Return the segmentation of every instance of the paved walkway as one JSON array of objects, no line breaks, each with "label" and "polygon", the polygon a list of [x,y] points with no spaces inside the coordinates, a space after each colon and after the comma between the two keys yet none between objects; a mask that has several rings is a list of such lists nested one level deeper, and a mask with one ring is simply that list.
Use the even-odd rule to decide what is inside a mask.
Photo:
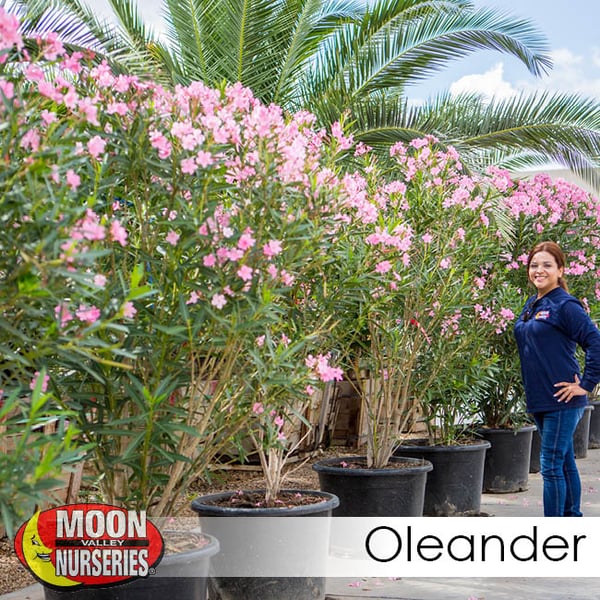
[{"label": "paved walkway", "polygon": [[[377,578],[359,579],[343,578],[329,579],[327,586],[327,600],[356,600],[360,598],[368,600],[600,600],[600,547],[598,553],[598,578],[591,577],[578,579],[558,578],[545,579],[541,578],[443,578],[417,579],[408,578],[396,579]],[[492,517],[543,517],[541,497],[542,483],[540,474],[529,474],[529,490],[520,493],[500,495],[483,494],[481,510]],[[583,492],[583,509],[586,517],[600,517],[600,449],[588,451],[587,456],[577,461],[581,476]],[[23,590],[0,596],[0,600],[43,600],[42,586],[34,585]]]}]

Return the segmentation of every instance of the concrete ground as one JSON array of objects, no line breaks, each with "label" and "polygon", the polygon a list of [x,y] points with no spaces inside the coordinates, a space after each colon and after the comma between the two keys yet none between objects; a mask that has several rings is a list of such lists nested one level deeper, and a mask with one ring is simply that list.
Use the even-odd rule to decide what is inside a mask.
[{"label": "concrete ground", "polygon": [[[465,578],[403,578],[399,579],[379,578],[332,578],[327,581],[327,600],[356,600],[360,598],[371,600],[600,600],[600,551],[599,547],[597,577],[575,578],[485,578],[481,577]],[[530,474],[528,491],[510,494],[484,494],[482,498],[481,511],[492,517],[543,517],[542,502],[542,480],[540,474]],[[585,517],[600,517],[600,449],[588,451],[587,456],[577,460],[582,480],[582,504]],[[43,590],[38,584],[0,597],[0,600],[43,600]]]}]

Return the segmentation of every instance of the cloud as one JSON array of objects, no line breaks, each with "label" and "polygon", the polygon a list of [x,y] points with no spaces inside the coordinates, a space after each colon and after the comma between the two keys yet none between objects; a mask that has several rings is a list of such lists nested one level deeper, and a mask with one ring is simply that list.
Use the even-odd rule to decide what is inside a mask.
[{"label": "cloud", "polygon": [[505,80],[504,65],[501,61],[482,74],[473,74],[462,77],[450,85],[450,94],[456,94],[466,92],[476,92],[488,97],[494,96],[501,99],[510,97],[522,92],[531,93],[542,90],[562,92],[575,92],[583,95],[600,99],[600,47],[595,47],[590,49],[589,55],[576,54],[567,48],[557,49],[550,53],[554,66],[548,75],[538,78],[523,79],[512,82]]},{"label": "cloud", "polygon": [[[162,0],[144,0],[144,2],[137,2],[137,9],[143,20],[146,25],[151,27],[155,32],[162,33],[164,29],[164,23],[162,19]],[[115,14],[107,0],[83,0],[89,7],[93,9],[100,18],[107,19],[115,24],[116,20]]]},{"label": "cloud", "polygon": [[519,90],[510,83],[504,79],[504,66],[501,61],[487,71],[481,74],[473,74],[462,77],[450,85],[450,94],[455,95],[462,93],[479,93],[490,99],[494,97],[502,99],[508,98],[517,94]]},{"label": "cloud", "polygon": [[533,80],[522,85],[522,90],[531,91],[538,89],[567,92],[576,92],[586,96],[600,98],[600,60],[600,48],[592,48],[589,55],[576,54],[568,49],[562,48],[550,52],[554,65],[549,74],[537,80]]}]

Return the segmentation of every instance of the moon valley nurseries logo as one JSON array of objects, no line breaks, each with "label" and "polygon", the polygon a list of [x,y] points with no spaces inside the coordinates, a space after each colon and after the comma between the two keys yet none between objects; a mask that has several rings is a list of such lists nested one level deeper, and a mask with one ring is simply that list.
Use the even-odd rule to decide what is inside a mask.
[{"label": "moon valley nurseries logo", "polygon": [[163,556],[164,542],[159,530],[147,519],[144,511],[138,512],[103,504],[72,504],[37,512],[19,528],[14,541],[14,548],[22,564],[44,585],[56,588],[93,587],[115,585],[152,574]]}]

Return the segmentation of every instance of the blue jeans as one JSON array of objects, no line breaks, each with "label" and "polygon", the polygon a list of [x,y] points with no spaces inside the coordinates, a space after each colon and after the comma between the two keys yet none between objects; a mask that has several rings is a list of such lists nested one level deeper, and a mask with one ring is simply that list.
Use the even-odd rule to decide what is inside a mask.
[{"label": "blue jeans", "polygon": [[580,509],[581,495],[581,483],[575,460],[573,444],[573,436],[577,425],[584,413],[584,408],[571,408],[559,410],[532,414],[541,437],[541,450],[540,461],[543,480],[543,500],[545,517],[558,516],[583,516]]}]

